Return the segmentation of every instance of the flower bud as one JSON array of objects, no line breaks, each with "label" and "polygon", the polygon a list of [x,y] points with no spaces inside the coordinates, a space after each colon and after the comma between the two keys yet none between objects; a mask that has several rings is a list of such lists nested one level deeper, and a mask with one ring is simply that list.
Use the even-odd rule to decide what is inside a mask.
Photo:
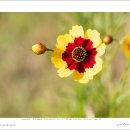
[{"label": "flower bud", "polygon": [[32,50],[35,54],[40,55],[45,53],[46,51],[46,46],[42,43],[40,42],[32,46]]},{"label": "flower bud", "polygon": [[106,45],[110,44],[113,40],[112,36],[108,34],[104,36],[103,41]]}]

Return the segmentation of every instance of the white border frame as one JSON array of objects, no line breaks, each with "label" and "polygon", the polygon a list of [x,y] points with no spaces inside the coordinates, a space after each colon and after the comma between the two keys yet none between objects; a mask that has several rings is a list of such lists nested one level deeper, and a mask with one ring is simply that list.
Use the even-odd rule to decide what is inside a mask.
[{"label": "white border frame", "polygon": [[0,1],[0,12],[130,12],[130,1]]},{"label": "white border frame", "polygon": [[68,129],[75,130],[79,130],[94,129],[104,130],[113,129],[118,130],[123,129],[130,129],[130,122],[129,118],[1,118],[0,121],[0,129],[11,129],[15,130],[16,129],[34,129],[38,130],[42,129],[61,130],[70,130]]},{"label": "white border frame", "polygon": [[[130,1],[0,1],[0,12],[130,12]],[[65,118],[67,119],[61,118],[12,118],[0,118],[0,129],[61,129],[89,129],[116,129],[130,129],[130,119],[128,118],[96,118],[92,119],[88,118]]]}]

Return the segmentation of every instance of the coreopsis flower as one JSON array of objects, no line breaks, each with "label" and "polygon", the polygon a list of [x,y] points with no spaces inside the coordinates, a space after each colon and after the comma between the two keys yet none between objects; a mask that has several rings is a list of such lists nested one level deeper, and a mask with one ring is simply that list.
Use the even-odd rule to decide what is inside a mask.
[{"label": "coreopsis flower", "polygon": [[35,54],[40,55],[45,53],[47,49],[45,45],[42,43],[40,42],[32,46],[32,50]]},{"label": "coreopsis flower", "polygon": [[96,30],[93,30],[89,29],[84,33],[83,27],[77,25],[72,27],[68,34],[58,36],[57,41],[56,47],[52,55],[51,62],[52,60],[52,62],[58,70],[58,75],[61,77],[66,77],[72,74],[73,74],[73,78],[81,83],[87,83],[88,81],[93,79],[93,76],[97,74],[102,68],[102,59],[99,57],[104,54],[106,46],[101,40],[100,35]]},{"label": "coreopsis flower", "polygon": [[127,35],[123,40],[123,49],[124,53],[126,56],[126,57],[130,58],[130,35]]}]

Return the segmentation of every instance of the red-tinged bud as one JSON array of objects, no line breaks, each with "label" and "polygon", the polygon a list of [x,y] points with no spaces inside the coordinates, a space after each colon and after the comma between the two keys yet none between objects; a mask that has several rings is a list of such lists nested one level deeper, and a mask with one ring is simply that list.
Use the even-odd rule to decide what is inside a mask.
[{"label": "red-tinged bud", "polygon": [[103,41],[106,45],[110,44],[111,42],[112,44],[113,38],[111,35],[108,34],[104,36]]},{"label": "red-tinged bud", "polygon": [[35,54],[40,55],[45,53],[47,49],[45,45],[42,43],[40,42],[32,46],[32,50]]}]

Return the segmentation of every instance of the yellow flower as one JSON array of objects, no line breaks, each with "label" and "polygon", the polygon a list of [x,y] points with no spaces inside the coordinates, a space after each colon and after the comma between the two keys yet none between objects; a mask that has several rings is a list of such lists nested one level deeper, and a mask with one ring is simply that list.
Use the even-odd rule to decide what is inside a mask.
[{"label": "yellow flower", "polygon": [[87,83],[88,81],[93,79],[93,76],[97,74],[102,68],[102,59],[99,57],[104,54],[106,46],[101,40],[100,35],[96,30],[93,30],[89,29],[84,33],[83,27],[81,26],[75,25],[77,26],[72,26],[72,28],[69,32],[68,34],[58,36],[57,41],[56,47],[52,55],[51,62],[52,60],[52,62],[58,70],[58,75],[61,77],[67,77],[72,74],[73,74],[73,78],[81,83]]},{"label": "yellow flower", "polygon": [[123,41],[123,50],[126,56],[126,57],[130,58],[130,35],[129,35],[125,37]]}]

